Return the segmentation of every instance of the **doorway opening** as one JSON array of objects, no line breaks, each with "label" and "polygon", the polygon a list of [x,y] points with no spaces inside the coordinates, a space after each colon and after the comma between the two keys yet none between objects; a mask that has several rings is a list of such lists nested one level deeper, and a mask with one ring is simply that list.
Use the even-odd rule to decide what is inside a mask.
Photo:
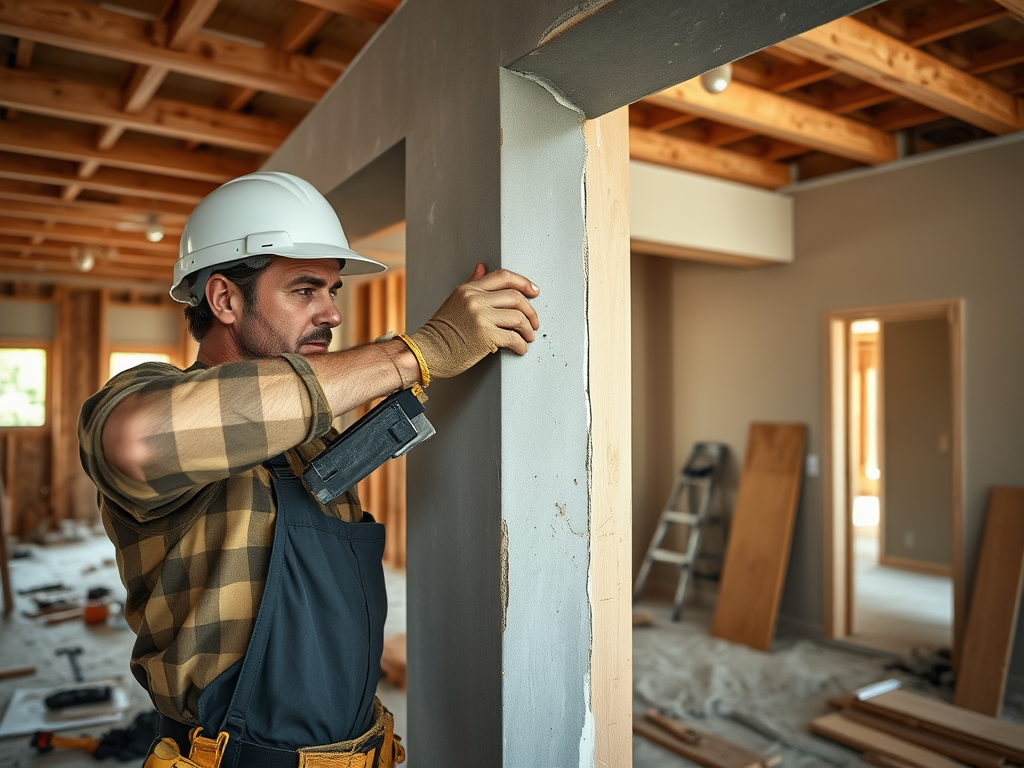
[{"label": "doorway opening", "polygon": [[826,446],[829,451],[826,585],[826,631],[830,637],[897,654],[917,649],[955,649],[964,618],[963,602],[960,391],[960,302],[950,301],[832,312],[827,315],[829,347],[828,392],[830,436]]}]

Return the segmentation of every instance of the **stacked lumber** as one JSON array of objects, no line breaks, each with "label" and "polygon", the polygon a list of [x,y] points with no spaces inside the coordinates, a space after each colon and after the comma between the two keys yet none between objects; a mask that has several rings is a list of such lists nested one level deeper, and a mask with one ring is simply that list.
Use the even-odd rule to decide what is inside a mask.
[{"label": "stacked lumber", "polygon": [[812,732],[863,752],[867,762],[888,768],[962,768],[966,765],[978,768],[1009,768],[1009,764],[1024,764],[1024,728],[999,719],[898,688],[898,681],[886,681],[833,701],[841,710],[815,719],[809,724]]}]

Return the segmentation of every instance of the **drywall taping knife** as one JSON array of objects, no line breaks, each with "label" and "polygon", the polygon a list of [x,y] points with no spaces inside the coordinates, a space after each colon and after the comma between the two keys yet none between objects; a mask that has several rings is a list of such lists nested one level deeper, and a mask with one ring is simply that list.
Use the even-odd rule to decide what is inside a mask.
[{"label": "drywall taping knife", "polygon": [[436,433],[426,416],[420,397],[426,400],[421,387],[415,384],[412,388],[398,391],[386,398],[341,434],[307,464],[302,476],[309,488],[323,505],[339,496],[388,460],[404,454]]}]

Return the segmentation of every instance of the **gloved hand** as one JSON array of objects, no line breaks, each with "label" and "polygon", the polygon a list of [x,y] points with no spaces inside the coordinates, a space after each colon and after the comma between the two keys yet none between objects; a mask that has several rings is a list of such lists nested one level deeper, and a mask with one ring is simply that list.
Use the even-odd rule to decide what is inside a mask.
[{"label": "gloved hand", "polygon": [[428,367],[430,379],[453,377],[466,370],[490,353],[502,348],[509,348],[521,355],[526,353],[528,343],[533,341],[539,324],[536,312],[527,299],[537,297],[539,290],[526,277],[503,269],[487,273],[484,264],[478,264],[469,282],[459,285],[426,324],[410,335]]}]

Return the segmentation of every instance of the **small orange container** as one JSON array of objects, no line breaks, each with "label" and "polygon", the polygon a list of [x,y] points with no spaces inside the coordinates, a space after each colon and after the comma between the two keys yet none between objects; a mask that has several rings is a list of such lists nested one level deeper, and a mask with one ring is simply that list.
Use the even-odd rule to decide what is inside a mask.
[{"label": "small orange container", "polygon": [[85,624],[98,624],[106,622],[109,614],[109,605],[107,601],[103,600],[90,600],[86,602],[84,609],[83,616]]}]

